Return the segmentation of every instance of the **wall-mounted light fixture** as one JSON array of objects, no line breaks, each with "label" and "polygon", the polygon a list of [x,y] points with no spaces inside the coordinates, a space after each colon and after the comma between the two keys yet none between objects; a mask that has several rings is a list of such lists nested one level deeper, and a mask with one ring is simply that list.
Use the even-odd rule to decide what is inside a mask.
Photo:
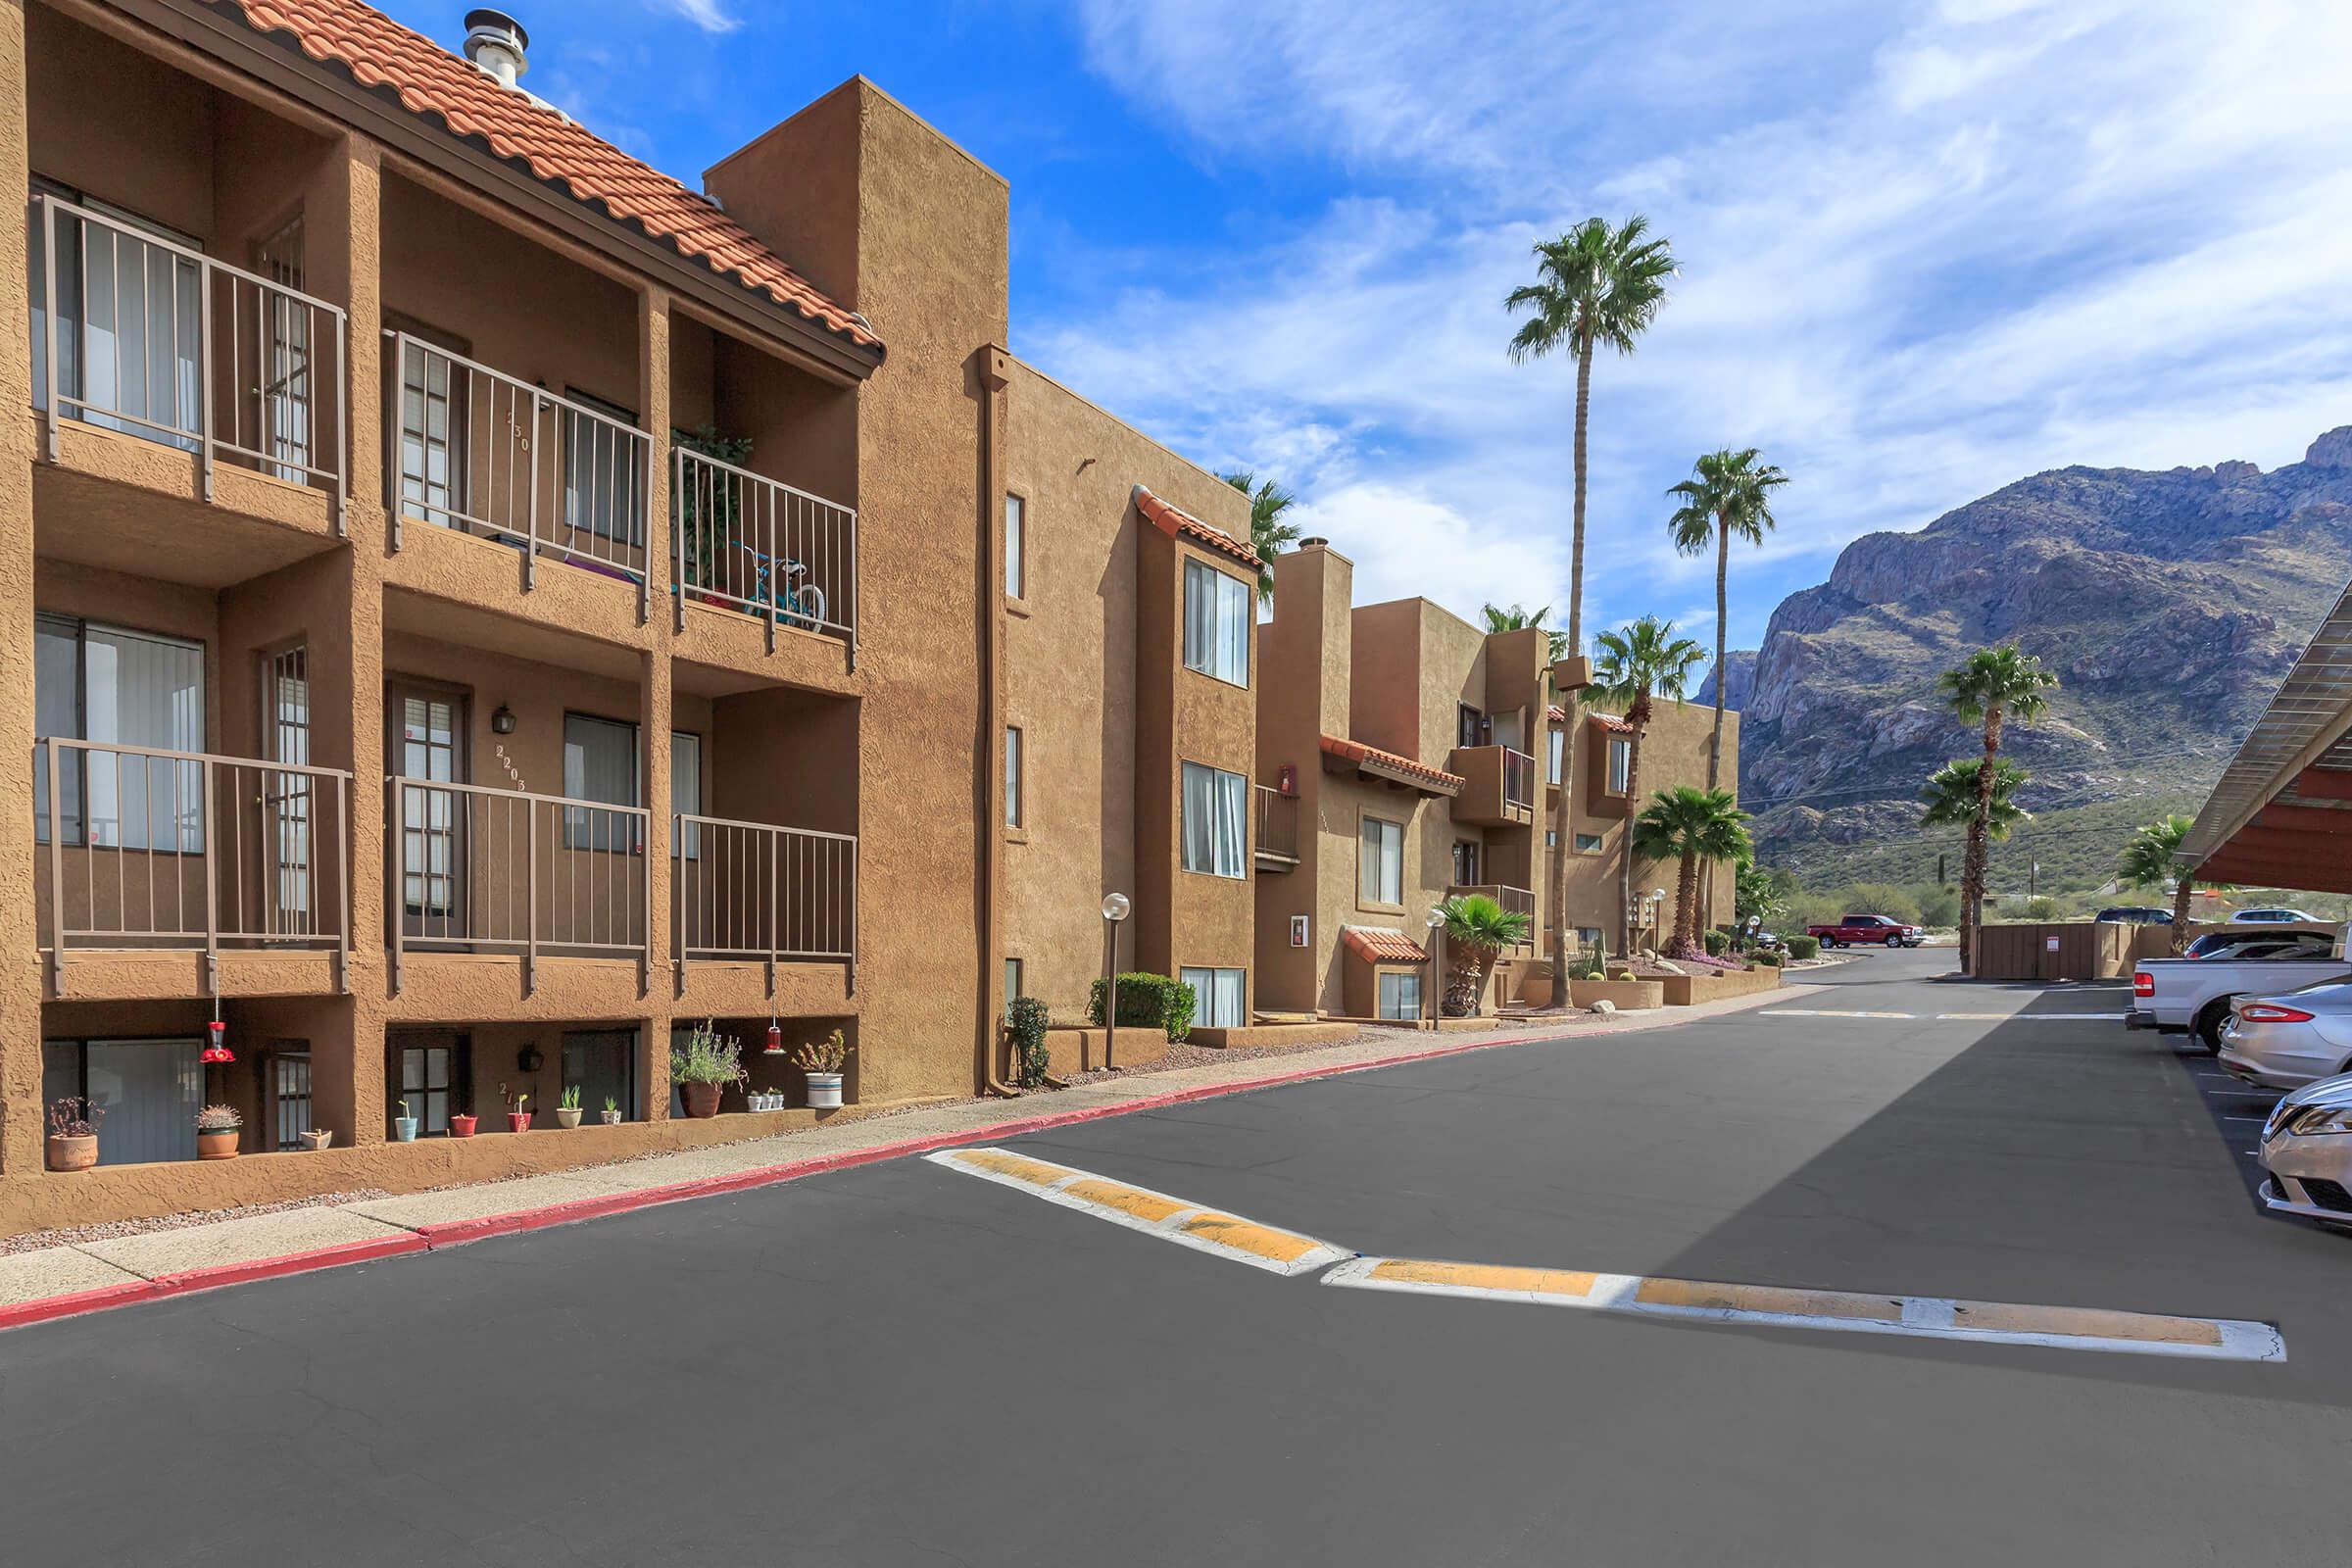
[{"label": "wall-mounted light fixture", "polygon": [[491,717],[491,726],[494,732],[500,735],[511,735],[515,731],[517,720],[512,710],[502,703],[494,711]]}]

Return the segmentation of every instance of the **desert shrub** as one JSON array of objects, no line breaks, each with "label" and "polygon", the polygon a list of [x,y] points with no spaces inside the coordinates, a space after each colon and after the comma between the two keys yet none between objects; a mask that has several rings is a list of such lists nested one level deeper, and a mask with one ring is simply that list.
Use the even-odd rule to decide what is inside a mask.
[{"label": "desert shrub", "polygon": [[[1117,1023],[1122,1027],[1160,1027],[1171,1042],[1183,1041],[1189,1035],[1196,1004],[1194,990],[1183,981],[1159,974],[1133,972],[1117,976],[1118,999]],[[1089,1005],[1090,1022],[1099,1027],[1105,1023],[1104,1000],[1105,982],[1099,978],[1092,983]]]},{"label": "desert shrub", "polygon": [[1786,939],[1788,956],[1791,959],[1804,960],[1815,958],[1819,952],[1819,940],[1809,935],[1796,935]]},{"label": "desert shrub", "polygon": [[1751,955],[1756,964],[1778,968],[1782,966],[1783,960],[1782,956],[1777,951],[1763,950]]},{"label": "desert shrub", "polygon": [[1047,1041],[1049,1010],[1043,999],[1023,996],[1012,999],[1007,1008],[1007,1026],[1012,1045],[1012,1057],[1019,1087],[1030,1089],[1042,1086],[1047,1076],[1050,1061]]},{"label": "desert shrub", "polygon": [[1920,914],[1918,923],[1928,927],[1942,928],[1956,927],[1959,919],[1961,900],[1958,888],[1929,884],[1919,889],[1918,902]]},{"label": "desert shrub", "polygon": [[1730,936],[1720,929],[1708,929],[1703,934],[1702,940],[1706,954],[1712,956],[1722,955],[1727,952],[1730,944]]}]

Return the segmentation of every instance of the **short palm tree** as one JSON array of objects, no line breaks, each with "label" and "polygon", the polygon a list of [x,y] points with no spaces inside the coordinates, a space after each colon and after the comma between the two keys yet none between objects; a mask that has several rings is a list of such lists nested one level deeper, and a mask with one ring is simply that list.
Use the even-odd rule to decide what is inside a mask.
[{"label": "short palm tree", "polygon": [[1547,606],[1531,612],[1515,603],[1506,610],[1490,603],[1483,605],[1482,612],[1486,633],[1493,635],[1534,627],[1546,629],[1548,662],[1556,662],[1567,654],[1568,637],[1565,632],[1547,629],[1552,608]]},{"label": "short palm tree", "polygon": [[1261,481],[1250,470],[1239,470],[1219,475],[1228,484],[1250,498],[1251,544],[1260,561],[1258,593],[1261,603],[1270,602],[1274,589],[1274,558],[1298,540],[1301,532],[1297,525],[1282,520],[1284,514],[1297,502],[1294,494],[1270,479]]},{"label": "short palm tree", "polygon": [[1949,707],[1965,723],[1982,724],[1984,768],[1977,773],[1978,808],[1969,823],[1963,870],[1959,941],[1962,973],[1972,972],[1988,862],[1988,826],[2004,720],[2028,725],[2045,714],[2049,704],[2048,692],[2059,684],[2055,674],[2042,668],[2036,657],[2023,654],[2012,644],[1976,651],[1960,665],[1944,672],[1937,684]]},{"label": "short palm tree", "polygon": [[1674,934],[1667,953],[1669,957],[1697,957],[1706,952],[1700,937],[1699,867],[1741,858],[1750,852],[1749,838],[1743,824],[1749,814],[1738,808],[1732,792],[1682,786],[1657,792],[1632,824],[1634,850],[1653,863],[1673,859],[1679,862]]},{"label": "short palm tree", "polygon": [[[1920,823],[1922,828],[1962,827],[1973,832],[1981,819],[1988,840],[2005,842],[2013,828],[2031,816],[2013,798],[2029,776],[2006,759],[1990,761],[1991,784],[1988,804],[1981,797],[1980,782],[1987,770],[1987,760],[1982,757],[1950,760],[1929,777],[1921,796],[1926,805]],[[1961,917],[1965,925],[1970,905],[1964,882]]]},{"label": "short palm tree", "polygon": [[2193,817],[2172,813],[2137,829],[2116,865],[2119,877],[2127,884],[2160,890],[2171,882],[2174,894],[2170,956],[2182,957],[2189,940],[2189,907],[2196,881],[2192,869],[2178,861],[2179,851],[2193,823]]},{"label": "short palm tree", "polygon": [[1701,456],[1694,464],[1692,477],[1669,488],[1668,495],[1683,501],[1668,522],[1678,552],[1697,556],[1712,544],[1717,552],[1714,724],[1708,759],[1707,789],[1719,788],[1726,707],[1725,664],[1728,641],[1728,558],[1730,541],[1737,536],[1759,548],[1776,521],[1770,508],[1770,492],[1788,480],[1775,465],[1757,465],[1759,449],[1726,450]]},{"label": "short palm tree", "polygon": [[[1637,214],[1617,226],[1598,217],[1589,218],[1556,239],[1536,244],[1537,280],[1514,289],[1504,302],[1509,313],[1530,312],[1508,343],[1507,354],[1514,365],[1564,350],[1574,355],[1577,370],[1573,419],[1573,483],[1571,574],[1565,651],[1572,656],[1583,649],[1582,597],[1586,524],[1588,434],[1592,366],[1598,346],[1629,356],[1661,309],[1677,266],[1667,241],[1650,236],[1646,219]],[[1564,848],[1572,842],[1571,789],[1580,692],[1559,693],[1565,711],[1559,788],[1554,798],[1551,830],[1554,845]],[[1550,858],[1546,906],[1549,921],[1551,973],[1555,978],[1567,974],[1567,855],[1555,852]],[[1555,984],[1555,1005],[1565,1005],[1566,987]]]},{"label": "short palm tree", "polygon": [[1533,918],[1525,912],[1505,910],[1495,899],[1479,893],[1452,897],[1439,906],[1449,967],[1446,988],[1445,1010],[1449,1016],[1468,1016],[1476,1012],[1487,967],[1496,954],[1527,941]]},{"label": "short palm tree", "polygon": [[[1652,714],[1653,698],[1663,697],[1681,706],[1693,668],[1704,661],[1705,651],[1693,639],[1675,637],[1673,623],[1645,615],[1619,631],[1601,633],[1597,640],[1602,652],[1593,671],[1596,699],[1622,710],[1630,735],[1626,797],[1629,802],[1640,800],[1640,765],[1644,735]],[[1633,869],[1635,854],[1634,835],[1629,831],[1621,845],[1619,952],[1631,953],[1634,924]]]}]

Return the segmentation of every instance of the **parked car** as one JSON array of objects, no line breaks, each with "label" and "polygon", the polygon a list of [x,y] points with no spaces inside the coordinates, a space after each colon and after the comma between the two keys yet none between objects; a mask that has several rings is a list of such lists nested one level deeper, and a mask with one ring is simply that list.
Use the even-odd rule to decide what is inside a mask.
[{"label": "parked car", "polygon": [[2328,981],[2278,994],[2236,997],[2222,1032],[2220,1064],[2241,1079],[2264,1088],[2289,1092],[2322,1079],[2352,1072],[2352,983]]},{"label": "parked car", "polygon": [[2261,1198],[2269,1208],[2339,1225],[2352,1224],[2352,1075],[2326,1078],[2292,1091],[2272,1111],[2261,1134],[2260,1158],[2270,1177],[2261,1188]]},{"label": "parked car", "polygon": [[1834,924],[1811,924],[1807,929],[1809,934],[1819,939],[1825,947],[1838,947],[1858,944],[1916,947],[1925,939],[1921,927],[1901,923],[1882,915],[1850,912]]},{"label": "parked car", "polygon": [[2173,911],[2151,906],[2119,906],[2106,907],[2098,911],[2094,918],[2098,922],[2122,923],[2138,925],[2153,924],[2170,925],[2174,923]]},{"label": "parked car", "polygon": [[2254,930],[2212,931],[2189,945],[2184,956],[2190,957],[2267,957],[2284,955],[2326,958],[2333,948],[2334,938],[2323,932]]},{"label": "parked car", "polygon": [[2249,925],[2303,924],[2325,924],[2321,917],[2290,907],[2278,906],[2250,908],[2233,911],[2228,923]]},{"label": "parked car", "polygon": [[2207,1052],[2219,1052],[2232,1000],[2242,995],[2269,997],[2325,981],[2352,978],[2352,969],[2343,956],[2343,938],[2338,934],[2325,956],[2310,956],[2308,945],[2294,944],[2267,957],[2146,958],[2134,965],[2132,1009],[2125,1016],[2128,1028],[2192,1033]]}]

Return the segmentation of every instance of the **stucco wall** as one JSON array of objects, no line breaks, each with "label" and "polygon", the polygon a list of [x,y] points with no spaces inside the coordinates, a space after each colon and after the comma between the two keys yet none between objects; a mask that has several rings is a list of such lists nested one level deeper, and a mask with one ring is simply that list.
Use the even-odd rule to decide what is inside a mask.
[{"label": "stucco wall", "polygon": [[[1569,844],[1568,917],[1571,928],[1598,928],[1613,952],[1618,946],[1619,863],[1629,819],[1622,805],[1595,810],[1593,785],[1606,761],[1592,743],[1600,733],[1587,709],[1583,713],[1583,745],[1573,766],[1571,809],[1575,832],[1599,836],[1602,842],[1598,852],[1578,852]],[[1662,789],[1704,786],[1713,719],[1711,706],[1659,703],[1643,739],[1640,791],[1644,801]],[[1637,858],[1635,869],[1636,896],[1662,886],[1668,890],[1659,931],[1671,934],[1679,878],[1674,864],[1653,865]],[[1701,878],[1702,886],[1712,880],[1715,918],[1729,920],[1736,870],[1728,861]],[[1738,772],[1739,713],[1726,712],[1723,780],[1735,789]]]}]

